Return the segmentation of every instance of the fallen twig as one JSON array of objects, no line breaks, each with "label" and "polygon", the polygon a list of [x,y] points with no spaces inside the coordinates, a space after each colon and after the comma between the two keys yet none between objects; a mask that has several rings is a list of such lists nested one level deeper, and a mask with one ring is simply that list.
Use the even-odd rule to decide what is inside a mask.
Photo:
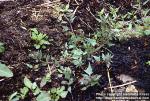
[{"label": "fallen twig", "polygon": [[[110,69],[111,68],[107,68],[107,74],[109,82],[109,86],[110,86],[111,93],[113,93],[112,85],[110,75],[110,71],[109,73]],[[114,96],[113,96],[114,98],[116,97]],[[111,100],[114,101],[116,100]]]},{"label": "fallen twig", "polygon": [[138,81],[135,80],[124,84],[115,86],[104,88],[105,90],[108,89],[112,89],[121,87],[129,85],[134,83]]},{"label": "fallen twig", "polygon": [[85,22],[80,18],[79,18],[81,22],[82,22],[93,31],[95,30],[90,26],[90,25]]},{"label": "fallen twig", "polygon": [[111,82],[109,69],[107,67],[107,74],[109,82],[109,86],[110,86],[111,93],[113,93],[112,85]]},{"label": "fallen twig", "polygon": [[0,82],[6,80],[4,79],[0,79]]}]

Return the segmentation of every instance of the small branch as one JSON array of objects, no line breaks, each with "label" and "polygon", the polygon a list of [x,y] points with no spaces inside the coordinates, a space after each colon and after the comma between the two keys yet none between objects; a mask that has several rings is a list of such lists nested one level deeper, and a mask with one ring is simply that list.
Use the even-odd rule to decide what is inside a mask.
[{"label": "small branch", "polygon": [[91,12],[90,7],[86,8],[86,10],[92,15],[94,19],[100,23],[100,19],[99,21],[98,18]]},{"label": "small branch", "polygon": [[49,65],[48,63],[48,70],[50,75],[51,75],[56,71],[53,65],[52,69]]},{"label": "small branch", "polygon": [[98,51],[103,47],[104,47],[104,43],[103,45],[101,45],[98,47],[93,51],[88,54],[92,54]]},{"label": "small branch", "polygon": [[82,22],[93,31],[94,31],[92,27],[81,19],[82,18],[79,18],[81,22]]},{"label": "small branch", "polygon": [[[109,82],[109,86],[110,86],[111,93],[113,93],[112,85],[110,75],[110,71],[109,73],[110,69],[111,68],[107,68],[107,74]],[[113,96],[114,98],[115,99],[115,96]],[[111,100],[114,101],[115,101],[115,100]]]},{"label": "small branch", "polygon": [[75,0],[75,3],[78,5],[80,5],[77,0]]},{"label": "small branch", "polygon": [[64,16],[69,23],[71,31],[74,33],[74,31],[71,23],[69,19],[64,15]]},{"label": "small branch", "polygon": [[115,54],[111,53],[113,52],[108,49],[109,48],[104,47],[103,48],[105,49],[113,55]]},{"label": "small branch", "polygon": [[73,15],[75,15],[79,7],[78,5],[73,12]]},{"label": "small branch", "polygon": [[132,81],[121,85],[114,86],[106,88],[103,89],[112,89],[121,87],[129,85],[137,82],[136,80]]},{"label": "small branch", "polygon": [[109,86],[110,86],[111,93],[113,93],[112,85],[111,82],[109,69],[107,67],[107,74],[109,82]]},{"label": "small branch", "polygon": [[0,82],[6,80],[4,79],[0,79]]}]

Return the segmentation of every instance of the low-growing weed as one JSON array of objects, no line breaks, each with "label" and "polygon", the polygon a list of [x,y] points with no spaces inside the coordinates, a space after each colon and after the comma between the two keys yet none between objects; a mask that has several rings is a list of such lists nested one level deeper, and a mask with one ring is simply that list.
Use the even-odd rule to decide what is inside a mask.
[{"label": "low-growing weed", "polygon": [[60,67],[60,69],[58,69],[59,75],[59,77],[64,77],[64,79],[65,80],[61,81],[61,84],[68,86],[68,90],[71,94],[72,92],[71,93],[72,89],[71,86],[75,80],[75,75],[71,69],[70,67]]},{"label": "low-growing weed", "polygon": [[88,68],[85,70],[83,71],[86,73],[81,75],[83,76],[79,81],[81,85],[82,86],[83,86],[81,90],[85,90],[89,87],[97,85],[99,85],[99,80],[101,76],[102,75],[96,75],[98,74],[93,75],[93,70],[90,63],[89,62]]},{"label": "low-growing weed", "polygon": [[45,75],[42,79],[40,83],[40,87],[42,87],[46,85],[48,83],[52,81],[51,79],[51,75],[54,73],[55,73],[56,70],[54,66],[49,66],[49,64],[46,66],[48,66],[47,69],[48,69],[46,74]]},{"label": "low-growing weed", "polygon": [[50,96],[52,101],[57,101],[61,98],[65,98],[67,96],[68,92],[69,91],[65,91],[65,87],[63,86],[59,87],[50,89]]},{"label": "low-growing weed", "polygon": [[14,92],[14,93],[10,95],[9,100],[10,101],[18,101],[22,99],[22,100],[26,98],[24,97],[27,97],[27,94],[31,91],[35,97],[36,96],[39,94],[40,94],[41,90],[40,89],[37,85],[36,82],[34,82],[32,83],[26,76],[24,79],[24,87],[19,90],[21,91],[17,92]]},{"label": "low-growing weed", "polygon": [[32,28],[31,31],[31,38],[34,42],[35,41],[34,47],[37,49],[41,49],[39,48],[45,49],[47,44],[48,46],[50,43],[48,39],[48,36],[45,34],[38,32],[36,28]]}]

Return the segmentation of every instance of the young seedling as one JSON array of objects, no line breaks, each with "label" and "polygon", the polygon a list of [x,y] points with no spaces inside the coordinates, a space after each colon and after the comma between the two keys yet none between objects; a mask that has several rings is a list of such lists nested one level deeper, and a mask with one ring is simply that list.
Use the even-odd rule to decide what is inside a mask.
[{"label": "young seedling", "polygon": [[63,77],[64,75],[64,79],[61,83],[61,84],[66,85],[68,86],[68,90],[71,94],[71,89],[72,91],[71,86],[73,84],[74,80],[74,74],[72,70],[68,67],[60,67],[60,69],[58,69],[59,75],[59,77]]},{"label": "young seedling", "polygon": [[48,36],[45,34],[38,32],[36,28],[32,28],[31,31],[31,38],[34,42],[35,41],[34,47],[37,49],[41,49],[39,48],[45,49],[47,44],[48,46],[50,43],[48,39]]}]

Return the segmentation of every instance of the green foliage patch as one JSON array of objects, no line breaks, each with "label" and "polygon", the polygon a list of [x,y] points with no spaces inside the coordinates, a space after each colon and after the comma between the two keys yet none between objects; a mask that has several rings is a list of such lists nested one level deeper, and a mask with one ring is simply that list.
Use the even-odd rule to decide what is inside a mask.
[{"label": "green foliage patch", "polygon": [[34,42],[35,41],[34,47],[37,49],[41,49],[39,48],[45,49],[47,44],[48,46],[50,43],[48,40],[48,36],[45,34],[38,32],[36,28],[32,28],[31,31],[31,38]]}]

